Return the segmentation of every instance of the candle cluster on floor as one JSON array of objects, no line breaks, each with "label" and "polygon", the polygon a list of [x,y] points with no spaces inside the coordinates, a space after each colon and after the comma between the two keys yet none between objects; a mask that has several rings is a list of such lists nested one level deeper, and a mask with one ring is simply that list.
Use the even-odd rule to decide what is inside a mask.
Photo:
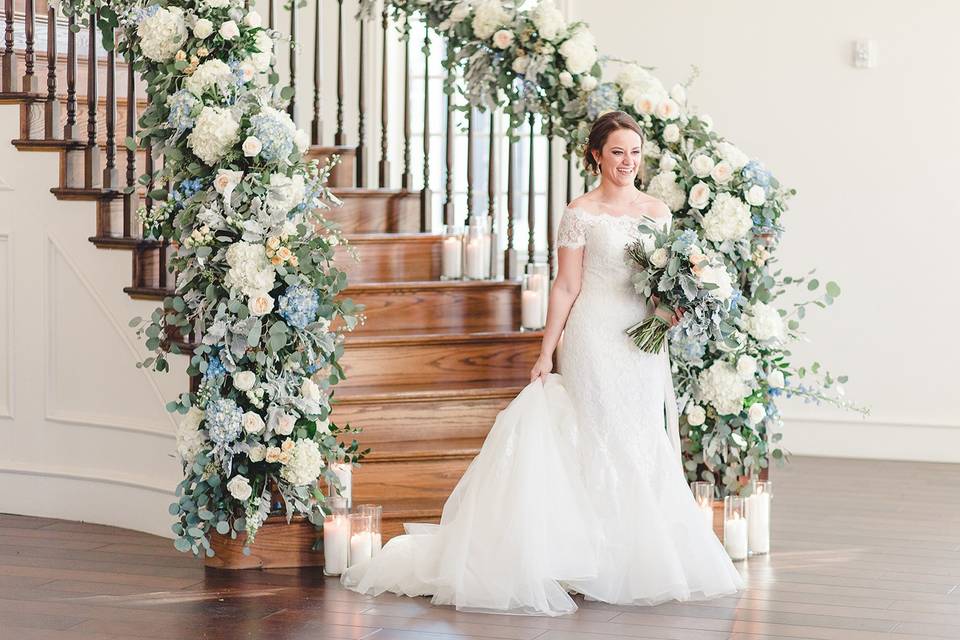
[{"label": "candle cluster on floor", "polygon": [[381,505],[360,505],[351,511],[352,499],[352,477],[350,465],[330,465],[341,486],[338,495],[336,488],[331,487],[327,503],[330,513],[324,517],[323,531],[324,573],[331,576],[341,575],[347,568],[371,558],[379,552],[382,547],[382,536],[381,531],[382,509]]},{"label": "candle cluster on floor", "polygon": [[[770,507],[772,496],[772,481],[753,481],[748,496],[725,496],[723,503],[723,544],[730,558],[735,561],[745,559],[749,556],[770,553]],[[698,508],[702,514],[707,525],[712,529],[714,520],[713,499],[715,487],[713,483],[698,481],[690,484]]]}]

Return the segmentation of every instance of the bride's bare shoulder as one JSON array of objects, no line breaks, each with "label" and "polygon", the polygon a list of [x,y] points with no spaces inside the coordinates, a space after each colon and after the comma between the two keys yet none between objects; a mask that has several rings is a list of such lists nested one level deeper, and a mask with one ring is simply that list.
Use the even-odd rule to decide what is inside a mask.
[{"label": "bride's bare shoulder", "polygon": [[590,196],[590,194],[584,194],[569,202],[566,208],[572,210],[577,209],[581,210],[592,211],[595,207],[594,201]]},{"label": "bride's bare shoulder", "polygon": [[643,205],[646,210],[644,214],[657,219],[672,217],[672,213],[668,205],[659,199],[643,192],[645,199],[639,204]]}]

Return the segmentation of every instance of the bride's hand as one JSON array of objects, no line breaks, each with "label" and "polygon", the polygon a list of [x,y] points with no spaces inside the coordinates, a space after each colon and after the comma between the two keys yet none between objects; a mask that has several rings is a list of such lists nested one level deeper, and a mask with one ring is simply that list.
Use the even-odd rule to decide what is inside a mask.
[{"label": "bride's hand", "polygon": [[544,378],[552,372],[553,366],[552,357],[547,355],[541,354],[530,372],[530,383],[540,378]]}]

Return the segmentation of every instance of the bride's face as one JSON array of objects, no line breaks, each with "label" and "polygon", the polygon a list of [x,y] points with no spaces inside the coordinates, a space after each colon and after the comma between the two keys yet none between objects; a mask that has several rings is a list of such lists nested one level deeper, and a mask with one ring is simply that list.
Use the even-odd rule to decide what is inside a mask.
[{"label": "bride's face", "polygon": [[626,186],[633,185],[642,162],[642,140],[637,133],[629,129],[617,129],[608,135],[601,154],[594,154],[600,165],[600,172],[603,180],[618,186]]}]

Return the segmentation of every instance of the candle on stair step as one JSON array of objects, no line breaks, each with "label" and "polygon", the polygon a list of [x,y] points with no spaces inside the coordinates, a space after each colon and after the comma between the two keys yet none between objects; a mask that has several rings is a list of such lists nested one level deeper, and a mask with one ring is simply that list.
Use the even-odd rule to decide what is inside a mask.
[{"label": "candle on stair step", "polygon": [[444,280],[457,280],[463,278],[463,244],[462,229],[455,226],[447,225],[444,230],[444,235],[442,243],[442,254],[441,277]]}]

